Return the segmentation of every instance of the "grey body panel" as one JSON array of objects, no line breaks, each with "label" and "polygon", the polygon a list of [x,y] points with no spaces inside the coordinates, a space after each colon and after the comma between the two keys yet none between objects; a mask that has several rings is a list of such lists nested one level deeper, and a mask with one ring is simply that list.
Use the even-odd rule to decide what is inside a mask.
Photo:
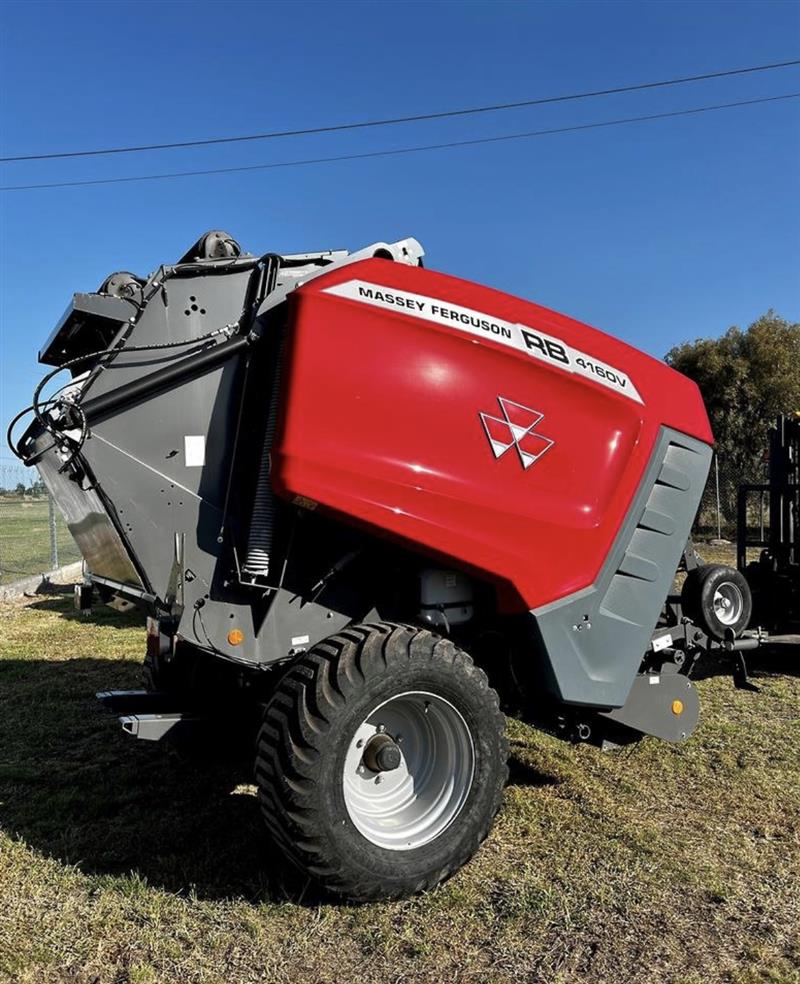
[{"label": "grey body panel", "polygon": [[80,333],[87,320],[92,320],[98,329],[90,337],[87,345],[83,346],[85,352],[104,347],[117,332],[120,326],[136,315],[137,311],[136,305],[125,299],[114,296],[99,294],[76,293],[60,320],[53,330],[39,353],[39,361],[46,364],[59,365],[63,359],[66,346]]},{"label": "grey body panel", "polygon": [[[109,578],[141,590],[143,582],[117,529],[112,522],[104,505],[96,491],[82,488],[74,481],[58,471],[63,462],[54,449],[44,453],[37,463],[40,474],[64,518],[72,536],[89,568],[93,569]],[[39,439],[43,448],[51,440],[46,433]]]},{"label": "grey body panel", "polygon": [[712,457],[712,447],[668,428],[662,428],[649,464],[624,523],[594,585],[530,613],[541,656],[545,682],[552,695],[565,703],[611,708],[625,704],[667,597],[702,494]]},{"label": "grey body panel", "polygon": [[[221,536],[242,386],[243,356],[237,355],[216,368],[106,413],[91,423],[80,456],[90,471],[77,482],[59,471],[65,457],[55,450],[45,451],[36,463],[59,503],[87,563],[89,578],[120,596],[144,602],[156,611],[176,617],[180,636],[202,648],[245,665],[263,665],[286,658],[292,651],[309,646],[367,613],[325,587],[310,599],[311,588],[325,572],[310,565],[305,577],[291,576],[248,591],[230,582],[230,545]],[[219,265],[194,263],[184,273],[162,266],[149,278],[143,292],[148,299],[144,307],[107,294],[77,294],[48,341],[41,358],[54,364],[100,347],[162,345],[151,351],[125,351],[88,373],[74,388],[79,404],[113,392],[220,341],[203,337],[226,326],[234,332],[245,310],[254,262],[245,257]],[[423,251],[414,239],[391,244],[378,243],[357,252],[322,252],[283,257],[276,284],[259,309],[259,324],[267,331],[265,319],[297,286],[337,266],[378,254],[416,265]],[[237,647],[227,641],[231,628],[241,629],[244,639]],[[263,412],[270,402],[270,384],[263,380]],[[53,442],[45,432],[37,442],[37,450]],[[244,453],[259,457],[260,443]]]},{"label": "grey body panel", "polygon": [[[685,741],[693,732],[698,724],[700,709],[698,694],[691,680],[681,673],[674,664],[666,663],[658,673],[645,673],[636,676],[624,707],[606,712],[600,712],[600,716],[642,733],[652,735],[666,741],[677,742]],[[680,701],[679,708],[674,702]]]}]

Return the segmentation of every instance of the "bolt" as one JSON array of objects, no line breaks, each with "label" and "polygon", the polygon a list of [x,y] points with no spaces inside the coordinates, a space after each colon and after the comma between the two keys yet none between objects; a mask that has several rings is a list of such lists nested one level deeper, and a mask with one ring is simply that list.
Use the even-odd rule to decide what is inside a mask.
[{"label": "bolt", "polygon": [[359,739],[356,744],[357,749],[358,748],[361,748],[364,744],[364,743],[363,739]]},{"label": "bolt", "polygon": [[375,784],[379,784],[382,780],[382,776],[380,774],[376,776],[375,780]]},{"label": "bolt", "polygon": [[376,730],[376,732],[381,734],[385,732],[385,726],[382,724],[378,724]]},{"label": "bolt", "polygon": [[404,737],[400,734],[396,734],[395,739],[396,743],[402,743]]},{"label": "bolt", "polygon": [[430,703],[429,701],[425,701],[424,706],[424,712],[427,714],[429,711],[430,707]]}]

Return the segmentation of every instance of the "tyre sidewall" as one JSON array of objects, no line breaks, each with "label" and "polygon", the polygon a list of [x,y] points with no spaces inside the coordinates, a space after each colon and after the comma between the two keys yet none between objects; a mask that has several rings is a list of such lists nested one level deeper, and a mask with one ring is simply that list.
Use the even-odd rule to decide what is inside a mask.
[{"label": "tyre sidewall", "polygon": [[[738,637],[746,628],[749,623],[752,612],[752,598],[748,583],[738,570],[722,566],[710,566],[702,575],[700,580],[698,602],[706,629],[716,640],[724,640],[727,630],[731,628]],[[742,595],[743,608],[740,618],[732,625],[727,625],[720,621],[714,610],[713,602],[715,593],[722,584],[732,583]]]},{"label": "tyre sidewall", "polygon": [[[317,808],[331,820],[326,831],[334,855],[348,857],[350,865],[359,867],[370,880],[384,880],[387,886],[402,886],[404,891],[412,891],[434,871],[449,865],[454,871],[464,859],[472,855],[494,813],[504,778],[505,762],[502,734],[498,734],[499,713],[487,714],[487,688],[479,686],[480,672],[467,662],[456,668],[448,662],[434,660],[412,661],[401,665],[390,663],[385,672],[370,677],[355,698],[347,701],[330,724],[329,739],[318,763]],[[429,692],[450,702],[463,717],[472,739],[475,753],[475,772],[466,801],[450,825],[428,844],[405,851],[388,850],[372,843],[356,828],[348,812],[344,797],[343,779],[346,755],[358,727],[385,701],[409,691]]]}]

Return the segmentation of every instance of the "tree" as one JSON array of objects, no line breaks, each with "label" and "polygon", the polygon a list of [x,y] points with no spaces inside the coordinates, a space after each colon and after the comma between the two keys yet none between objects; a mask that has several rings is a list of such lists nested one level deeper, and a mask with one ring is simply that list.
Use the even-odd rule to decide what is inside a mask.
[{"label": "tree", "polygon": [[763,472],[761,465],[766,444],[766,433],[778,414],[800,409],[800,324],[789,323],[771,310],[750,325],[746,332],[734,326],[718,339],[702,339],[674,347],[666,356],[667,363],[694,380],[702,392],[713,428],[720,458],[739,467],[743,481],[754,478]]},{"label": "tree", "polygon": [[702,392],[715,436],[720,467],[725,469],[733,484],[764,481],[764,457],[767,446],[767,431],[778,415],[800,409],[800,323],[790,323],[770,310],[744,330],[734,326],[718,339],[701,339],[674,347],[666,356],[667,363],[694,380]]},{"label": "tree", "polygon": [[15,493],[20,496],[24,496],[26,489],[25,485],[21,482],[18,482],[15,488]]}]

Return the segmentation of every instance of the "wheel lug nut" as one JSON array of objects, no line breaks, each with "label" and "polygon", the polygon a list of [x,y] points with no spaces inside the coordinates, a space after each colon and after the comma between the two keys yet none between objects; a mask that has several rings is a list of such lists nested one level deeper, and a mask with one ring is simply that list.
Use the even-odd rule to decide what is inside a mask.
[{"label": "wheel lug nut", "polygon": [[377,775],[375,779],[375,783],[378,784],[382,781],[382,777],[379,773],[379,775]]}]

